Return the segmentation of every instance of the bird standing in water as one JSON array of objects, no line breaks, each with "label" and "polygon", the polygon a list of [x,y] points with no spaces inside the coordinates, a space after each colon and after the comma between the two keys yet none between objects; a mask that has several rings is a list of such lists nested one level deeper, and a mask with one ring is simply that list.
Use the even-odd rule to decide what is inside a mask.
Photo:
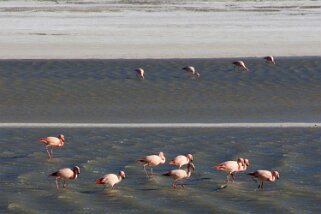
[{"label": "bird standing in water", "polygon": [[192,154],[187,154],[185,155],[180,155],[176,157],[172,160],[168,163],[170,164],[173,164],[178,166],[179,170],[183,165],[189,164],[187,163],[193,162],[193,158]]},{"label": "bird standing in water", "polygon": [[146,166],[150,166],[151,167],[150,174],[151,176],[153,173],[152,167],[157,166],[161,164],[164,164],[166,160],[163,152],[162,151],[157,155],[150,155],[137,159],[136,162],[140,162],[144,164],[143,166],[147,177],[149,178],[150,177],[147,172],[146,170]]},{"label": "bird standing in water", "polygon": [[279,172],[277,171],[261,170],[257,170],[255,171],[247,174],[249,175],[256,179],[261,183],[258,186],[259,189],[263,189],[263,181],[268,181],[273,182],[276,180],[274,179],[279,179]]},{"label": "bird standing in water", "polygon": [[192,74],[193,76],[200,77],[200,73],[196,71],[196,69],[192,66],[188,66],[181,69],[185,70],[187,72]]},{"label": "bird standing in water", "polygon": [[121,182],[122,179],[125,179],[125,172],[123,171],[118,171],[120,172],[116,175],[117,174],[107,174],[100,178],[96,180],[96,184],[102,184],[106,186],[107,187],[111,187],[113,190],[114,185],[120,182]]},{"label": "bird standing in water", "polygon": [[77,166],[76,165],[73,169],[69,168],[64,168],[60,169],[57,171],[48,175],[48,176],[52,176],[56,177],[56,186],[58,190],[59,188],[59,180],[63,180],[63,188],[66,188],[67,186],[65,182],[65,180],[70,179],[68,180],[73,180],[77,179],[77,175],[80,174],[80,168]]},{"label": "bird standing in water", "polygon": [[[176,182],[182,180],[186,179],[190,177],[192,172],[195,170],[195,167],[193,163],[189,163],[187,166],[187,168],[183,170],[184,169],[177,169],[171,170],[166,173],[162,174],[165,176],[170,176],[174,180],[172,184],[173,189],[174,188],[178,187],[177,186]],[[184,187],[184,184],[179,184],[183,187]]]},{"label": "bird standing in water", "polygon": [[269,63],[276,64],[274,60],[273,56],[267,56],[263,58],[267,61],[265,62]]},{"label": "bird standing in water", "polygon": [[144,70],[142,68],[138,68],[136,69],[135,69],[137,77],[141,79],[144,79]]},{"label": "bird standing in water", "polygon": [[[235,174],[236,172],[245,171],[246,169],[246,164],[244,159],[242,158],[240,158],[236,161],[227,161],[219,164],[213,167],[216,168],[214,169],[225,171],[227,174],[226,182],[228,183],[230,181],[230,177],[233,183],[235,179]],[[249,164],[248,160],[246,159],[247,160],[247,164]]]},{"label": "bird standing in water", "polygon": [[[53,154],[53,147],[60,147],[64,146],[64,144],[65,140],[64,135],[61,134],[56,137],[49,137],[41,138],[38,140],[46,145],[46,150],[48,154],[50,160],[52,158]],[[51,150],[49,151],[48,149],[50,146]]]},{"label": "bird standing in water", "polygon": [[239,68],[243,69],[247,71],[248,71],[250,70],[246,67],[244,62],[242,61],[236,61],[231,64],[234,64],[234,71],[237,66],[238,70]]}]

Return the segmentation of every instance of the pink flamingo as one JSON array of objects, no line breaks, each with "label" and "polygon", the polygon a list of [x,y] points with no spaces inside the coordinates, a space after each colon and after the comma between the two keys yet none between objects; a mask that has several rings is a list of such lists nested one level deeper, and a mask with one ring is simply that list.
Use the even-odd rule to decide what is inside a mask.
[{"label": "pink flamingo", "polygon": [[242,61],[236,61],[231,64],[234,64],[234,71],[237,66],[238,69],[241,68],[245,70],[248,71],[250,70],[246,67],[244,62]]},{"label": "pink flamingo", "polygon": [[188,66],[181,69],[185,70],[187,72],[192,74],[193,75],[197,75],[195,76],[200,77],[200,73],[196,71],[196,69],[192,66]]},{"label": "pink flamingo", "polygon": [[239,170],[239,172],[243,172],[247,170],[247,168],[250,164],[248,159],[247,159],[239,158],[242,160],[243,159],[243,164],[241,170]]},{"label": "pink flamingo", "polygon": [[267,56],[263,58],[267,61],[265,62],[269,63],[276,64],[274,60],[273,56]]},{"label": "pink flamingo", "polygon": [[[174,181],[172,184],[173,189],[174,188],[178,187],[177,186],[176,182],[180,180],[186,179],[190,177],[193,170],[194,172],[195,168],[195,167],[193,163],[188,163],[187,168],[183,170],[184,169],[177,169],[171,170],[168,172],[161,175],[167,176],[171,176],[170,177],[175,180]],[[182,187],[185,187],[183,186],[185,185],[181,184]]]},{"label": "pink flamingo", "polygon": [[143,79],[144,79],[144,70],[142,68],[139,68],[135,69],[135,70],[138,78]]},{"label": "pink flamingo", "polygon": [[[232,179],[232,182],[234,182],[235,178],[235,174],[233,174],[240,171],[244,171],[247,169],[243,167],[246,166],[245,162],[243,158],[240,158],[236,161],[227,161],[219,164],[213,167],[216,168],[214,169],[225,171],[227,174],[226,182],[228,183],[229,181],[229,177],[233,178]],[[249,165],[249,162],[248,163]]]},{"label": "pink flamingo", "polygon": [[[46,145],[46,150],[48,154],[50,160],[52,157],[53,151],[53,147],[60,147],[64,146],[64,144],[65,140],[64,135],[61,134],[56,137],[50,137],[40,138],[39,141],[40,141]],[[51,151],[49,152],[48,148],[51,147]]]},{"label": "pink flamingo", "polygon": [[188,154],[184,155],[180,155],[176,157],[168,163],[171,164],[173,164],[178,166],[179,169],[184,165],[188,164],[193,161],[193,157],[192,154]]},{"label": "pink flamingo", "polygon": [[80,174],[80,168],[77,166],[76,165],[73,169],[69,168],[64,168],[60,169],[57,171],[48,175],[48,176],[52,176],[56,177],[56,186],[58,190],[59,188],[59,184],[58,180],[63,180],[63,188],[65,188],[68,186],[65,183],[65,181],[66,179],[73,180],[77,179],[77,175]]},{"label": "pink flamingo", "polygon": [[121,182],[122,179],[125,179],[125,172],[123,171],[118,171],[120,172],[116,175],[117,174],[107,174],[100,178],[96,180],[96,184],[102,184],[106,186],[106,187],[108,186],[112,188],[113,190],[114,185],[120,182]]},{"label": "pink flamingo", "polygon": [[143,167],[147,177],[149,178],[149,176],[147,172],[145,167],[148,166],[150,166],[151,168],[150,172],[151,176],[153,174],[153,170],[152,167],[160,165],[160,164],[164,164],[166,160],[163,152],[162,151],[157,155],[149,155],[138,159],[136,162],[140,162],[144,164]]},{"label": "pink flamingo", "polygon": [[251,176],[252,176],[257,179],[257,180],[261,182],[258,186],[259,189],[263,189],[263,181],[268,181],[273,182],[276,180],[274,179],[279,179],[279,172],[277,171],[261,170],[257,170],[255,171],[247,174]]}]

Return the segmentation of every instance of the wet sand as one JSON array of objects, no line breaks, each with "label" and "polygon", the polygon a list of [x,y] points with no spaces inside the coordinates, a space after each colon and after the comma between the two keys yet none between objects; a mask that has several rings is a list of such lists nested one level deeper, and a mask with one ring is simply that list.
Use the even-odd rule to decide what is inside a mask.
[{"label": "wet sand", "polygon": [[88,1],[84,2],[74,1],[1,1],[0,5],[0,47],[4,50],[0,52],[0,59],[76,59],[99,58],[106,59],[129,58],[206,58],[258,56],[270,55],[283,56],[321,56],[321,25],[321,5],[319,1],[266,1],[262,2],[246,1],[173,1],[169,2],[165,1],[134,1],[130,3],[126,1]]}]

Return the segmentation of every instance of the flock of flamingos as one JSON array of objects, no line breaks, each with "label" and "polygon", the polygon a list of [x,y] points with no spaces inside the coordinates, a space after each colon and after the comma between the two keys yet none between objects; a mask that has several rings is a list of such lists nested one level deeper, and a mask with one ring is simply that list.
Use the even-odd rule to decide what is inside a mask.
[{"label": "flock of flamingos", "polygon": [[[193,158],[192,154],[188,154],[184,155],[179,155],[170,161],[169,163],[179,167],[162,174],[165,176],[169,176],[174,180],[171,187],[175,188],[179,185],[184,187],[184,184],[178,184],[176,182],[189,178],[195,169],[193,162]],[[234,182],[236,173],[245,171],[249,165],[249,160],[244,158],[239,158],[235,161],[226,161],[214,166],[215,169],[227,172],[226,182]],[[148,179],[153,175],[153,167],[163,164],[167,161],[163,152],[159,152],[159,155],[150,155],[137,159],[136,162],[143,164],[143,167]],[[77,178],[78,174],[80,174],[80,169],[77,165],[73,168],[63,168],[48,175],[56,177],[56,186],[59,190],[59,181],[63,180],[63,188],[66,188],[65,180],[73,180]],[[274,182],[276,178],[279,179],[279,174],[277,171],[261,170],[257,170],[247,174],[251,176],[259,182],[258,188],[263,190],[263,182],[266,181]],[[53,153],[52,151],[53,147],[63,147],[65,140],[64,135],[61,134],[56,137],[49,137],[41,138],[38,140],[45,144],[49,159],[51,159]],[[118,174],[107,174],[96,180],[96,184],[101,184],[112,188],[123,179],[125,178],[125,171],[119,171]],[[182,69],[198,77],[201,75],[191,66],[187,66]],[[233,62],[235,67],[249,71],[244,62],[242,61]],[[138,77],[144,79],[144,70],[141,68],[137,68],[136,71]],[[271,56],[264,57],[266,62],[275,64],[274,58]],[[146,166],[150,167],[150,172],[146,172]],[[186,169],[182,169],[183,165],[187,165]]]}]

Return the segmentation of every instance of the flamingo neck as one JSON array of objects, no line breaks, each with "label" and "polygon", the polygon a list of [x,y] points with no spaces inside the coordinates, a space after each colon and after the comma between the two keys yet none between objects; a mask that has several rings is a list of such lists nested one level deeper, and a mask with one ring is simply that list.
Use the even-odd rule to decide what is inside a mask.
[{"label": "flamingo neck", "polygon": [[61,138],[60,141],[59,146],[63,146],[64,144],[64,142]]}]

